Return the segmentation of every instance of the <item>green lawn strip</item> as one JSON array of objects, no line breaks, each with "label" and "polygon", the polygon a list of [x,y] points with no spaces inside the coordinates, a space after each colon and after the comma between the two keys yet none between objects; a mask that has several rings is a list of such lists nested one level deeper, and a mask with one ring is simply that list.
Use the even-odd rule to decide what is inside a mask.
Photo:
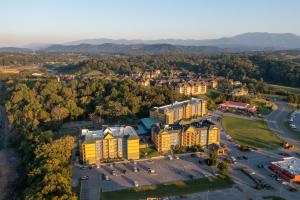
[{"label": "green lawn strip", "polygon": [[140,149],[140,156],[141,158],[145,158],[149,157],[147,158],[153,157],[160,156],[159,152],[153,147],[148,147],[146,148]]},{"label": "green lawn strip", "polygon": [[282,143],[282,140],[270,130],[265,122],[261,120],[250,120],[233,117],[225,116],[222,120],[222,124],[225,130],[237,143],[241,145],[245,145],[251,147],[274,149],[278,148]]},{"label": "green lawn strip", "polygon": [[269,84],[267,85],[273,89],[281,90],[286,91],[289,93],[294,94],[300,94],[300,89],[298,88],[284,86],[271,84]]},{"label": "green lawn strip", "polygon": [[101,195],[103,200],[129,200],[144,199],[148,197],[160,197],[173,196],[182,195],[200,192],[202,191],[213,190],[221,189],[230,187],[233,185],[233,181],[229,177],[225,176],[218,176],[213,178],[213,181],[211,182],[206,178],[197,179],[191,180],[183,180],[171,182],[159,185],[144,186],[134,189],[129,189],[117,191],[109,192],[105,192]]}]

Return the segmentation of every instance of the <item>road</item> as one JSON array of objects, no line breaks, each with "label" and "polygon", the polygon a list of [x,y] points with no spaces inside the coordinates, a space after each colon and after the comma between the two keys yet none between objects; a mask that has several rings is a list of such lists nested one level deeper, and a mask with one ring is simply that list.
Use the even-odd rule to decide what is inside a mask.
[{"label": "road", "polygon": [[294,135],[290,134],[288,129],[285,127],[285,123],[288,119],[288,115],[292,110],[291,106],[286,102],[280,101],[275,101],[274,103],[276,104],[278,108],[267,116],[266,119],[265,119],[269,126],[271,130],[279,135],[286,141],[289,143],[296,145],[299,149],[300,146],[300,143],[299,138],[295,137]]},{"label": "road", "polygon": [[[221,128],[221,139],[222,143],[227,145],[230,149],[229,155],[237,158],[241,158],[243,156],[247,156],[247,160],[243,159],[238,159],[236,164],[233,165],[231,169],[230,175],[236,184],[236,186],[226,191],[227,195],[229,199],[264,199],[261,197],[268,196],[272,196],[272,195],[285,197],[287,199],[297,199],[300,192],[298,191],[294,193],[288,191],[287,187],[276,181],[270,177],[271,171],[266,167],[273,161],[281,160],[284,157],[278,154],[285,150],[282,149],[274,150],[261,149],[260,151],[246,152],[241,152],[235,145],[235,144],[227,140],[226,134],[222,128],[220,121],[218,119],[220,115],[216,114],[211,118],[217,126]],[[254,182],[242,173],[239,169],[240,167],[247,168],[254,172],[256,177],[257,176],[261,179],[266,183],[272,186],[276,190],[266,190],[266,189],[258,191],[254,189]],[[271,117],[275,122],[272,121],[273,128],[277,129],[282,126],[284,127],[284,123],[289,112],[289,108],[284,107],[287,106],[284,102],[280,102],[279,109],[276,113],[272,113]],[[210,199],[219,199],[223,192],[213,191],[209,193]],[[206,196],[208,194],[200,193],[199,194],[191,195],[195,197],[189,199],[207,199]],[[262,169],[257,168],[257,164],[263,164],[265,167]],[[280,123],[277,124],[275,120],[279,120]],[[280,131],[285,133],[283,129]],[[300,188],[298,185],[297,187],[299,190]],[[286,136],[284,139],[288,138]]]}]

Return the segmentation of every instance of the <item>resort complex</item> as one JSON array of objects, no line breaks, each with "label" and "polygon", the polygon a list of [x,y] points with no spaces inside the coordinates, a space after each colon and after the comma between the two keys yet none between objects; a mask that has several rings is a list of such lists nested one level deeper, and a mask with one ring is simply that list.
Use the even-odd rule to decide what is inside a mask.
[{"label": "resort complex", "polygon": [[128,159],[139,159],[139,138],[134,128],[130,126],[108,126],[101,129],[102,130],[91,131],[87,129],[82,129],[82,136],[85,138],[81,145],[81,154],[83,162],[89,164],[99,164],[101,161],[109,159],[119,159],[123,158]]},{"label": "resort complex", "polygon": [[172,104],[163,106],[161,107],[155,107],[150,110],[150,117],[157,119],[160,123],[165,124],[173,124],[180,121],[181,120],[187,120],[193,118],[200,117],[204,116],[207,112],[206,105],[207,107],[207,103],[205,100],[196,98],[192,98],[192,99],[180,102],[176,102]]},{"label": "resort complex", "polygon": [[220,130],[214,124],[207,120],[202,121],[193,123],[185,125],[171,125],[161,126],[157,125],[152,127],[151,137],[154,144],[158,152],[168,152],[173,148],[177,146],[182,147],[189,147],[197,145],[208,147],[208,145],[213,144],[220,144]]}]

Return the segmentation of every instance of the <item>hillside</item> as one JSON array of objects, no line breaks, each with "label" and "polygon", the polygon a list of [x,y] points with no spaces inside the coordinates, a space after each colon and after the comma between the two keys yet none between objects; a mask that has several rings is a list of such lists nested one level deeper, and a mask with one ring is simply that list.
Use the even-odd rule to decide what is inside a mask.
[{"label": "hillside", "polygon": [[211,46],[183,46],[179,45],[161,44],[153,44],[149,45],[143,44],[128,45],[118,44],[106,43],[99,45],[84,44],[76,45],[54,45],[47,48],[42,49],[41,51],[46,52],[62,52],[85,53],[107,53],[130,54],[148,54],[157,55],[178,54],[213,54],[225,52],[228,50]]}]

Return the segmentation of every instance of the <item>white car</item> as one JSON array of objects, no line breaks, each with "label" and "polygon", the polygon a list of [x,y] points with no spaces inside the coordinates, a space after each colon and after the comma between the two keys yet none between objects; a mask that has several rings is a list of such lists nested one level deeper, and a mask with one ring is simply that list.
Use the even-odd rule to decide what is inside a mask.
[{"label": "white car", "polygon": [[174,156],[176,160],[180,159],[179,156],[176,155]]},{"label": "white car", "polygon": [[173,160],[173,157],[170,155],[168,155],[168,159],[171,160]]},{"label": "white car", "polygon": [[89,177],[87,176],[83,176],[82,175],[81,180],[88,180]]},{"label": "white car", "polygon": [[139,185],[138,181],[134,181],[134,185],[135,187],[139,187]]}]

